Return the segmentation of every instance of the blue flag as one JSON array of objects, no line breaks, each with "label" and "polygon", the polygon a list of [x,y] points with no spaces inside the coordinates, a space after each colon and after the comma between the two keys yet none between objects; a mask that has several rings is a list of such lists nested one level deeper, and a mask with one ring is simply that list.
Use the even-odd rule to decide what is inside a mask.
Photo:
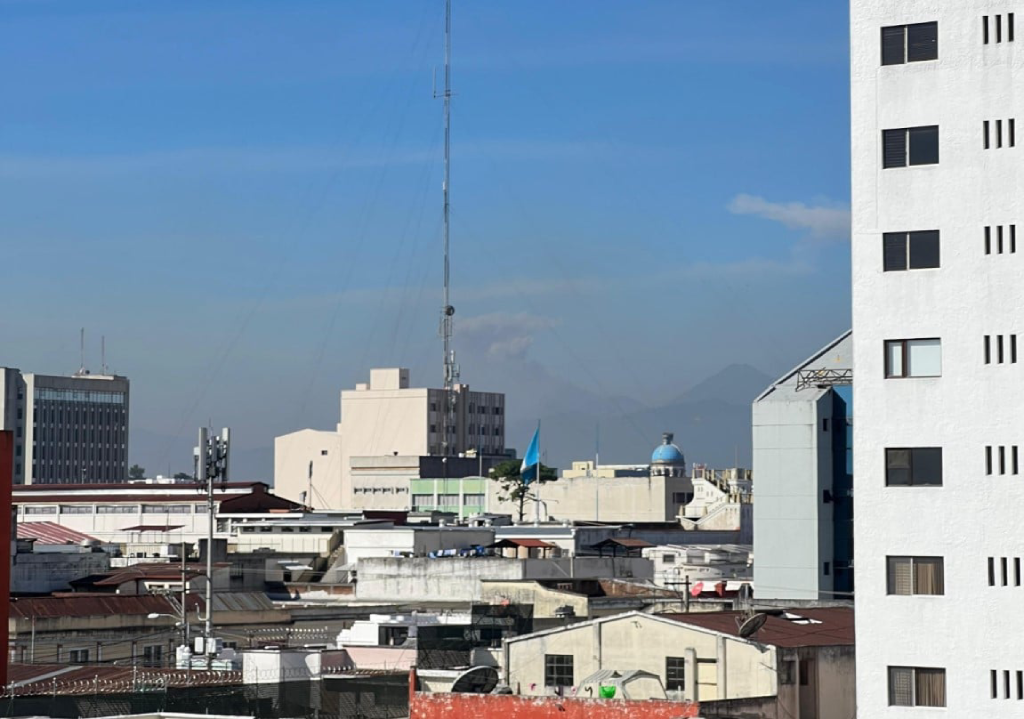
[{"label": "blue flag", "polygon": [[522,460],[521,473],[525,485],[538,479],[540,462],[539,451],[539,425]]}]

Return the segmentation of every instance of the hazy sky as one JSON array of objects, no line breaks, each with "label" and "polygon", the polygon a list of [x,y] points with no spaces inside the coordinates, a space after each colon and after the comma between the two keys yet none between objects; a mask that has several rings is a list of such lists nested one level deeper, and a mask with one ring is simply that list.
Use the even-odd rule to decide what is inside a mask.
[{"label": "hazy sky", "polygon": [[[78,369],[78,327],[88,327],[90,366],[99,369],[99,335],[106,335],[108,365],[133,379],[133,430],[190,438],[198,424],[231,425],[239,447],[267,446],[275,434],[304,426],[328,427],[337,421],[337,390],[365,380],[370,366],[411,366],[414,384],[439,385],[441,103],[432,98],[432,74],[442,59],[443,0],[0,0],[0,235],[3,239],[0,364],[55,374]],[[760,2],[455,0],[452,231],[456,339],[467,383],[484,376],[489,362],[510,359],[590,393],[658,404],[729,363],[748,363],[773,374],[787,368],[849,326],[847,18],[845,4],[818,0]],[[518,372],[506,385],[511,413],[532,384]]]}]

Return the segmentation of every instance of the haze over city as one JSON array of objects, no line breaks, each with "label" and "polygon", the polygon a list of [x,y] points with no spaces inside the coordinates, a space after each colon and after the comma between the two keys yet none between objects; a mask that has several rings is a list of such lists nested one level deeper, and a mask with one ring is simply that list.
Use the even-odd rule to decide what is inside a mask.
[{"label": "haze over city", "polygon": [[[132,460],[155,472],[188,470],[196,425],[232,426],[239,472],[269,481],[272,437],[303,427],[332,428],[338,419],[338,391],[365,380],[371,367],[410,366],[415,385],[439,386],[441,114],[431,83],[441,59],[443,16],[432,3],[271,1],[175,2],[0,0],[1,92],[11,101],[0,116],[0,232],[7,239],[5,289],[20,310],[0,318],[5,365],[59,375],[79,369],[79,327],[87,328],[87,365],[98,370],[100,336],[106,336],[108,366],[132,379]],[[507,444],[523,449],[538,418],[572,429],[546,449],[548,462],[561,463],[592,452],[598,420],[609,461],[644,461],[664,430],[676,430],[683,446],[709,409],[659,411],[731,365],[740,365],[711,386],[740,396],[701,395],[733,406],[720,446],[694,448],[719,465],[749,457],[749,403],[755,391],[849,326],[849,196],[847,11],[843,3],[597,3],[464,3],[454,19],[452,214],[454,345],[469,386],[508,394]]]}]

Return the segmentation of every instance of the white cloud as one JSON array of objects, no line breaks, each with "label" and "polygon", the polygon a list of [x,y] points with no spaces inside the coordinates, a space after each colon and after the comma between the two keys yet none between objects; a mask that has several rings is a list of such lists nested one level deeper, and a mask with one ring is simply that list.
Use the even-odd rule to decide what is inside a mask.
[{"label": "white cloud", "polygon": [[537,333],[557,326],[558,321],[552,318],[523,313],[496,312],[467,318],[458,322],[456,328],[461,340],[475,350],[483,352],[490,356],[505,359],[523,359],[533,342]]},{"label": "white cloud", "polygon": [[779,203],[770,201],[758,196],[741,194],[732,199],[728,207],[729,211],[738,215],[752,215],[778,222],[791,229],[808,231],[810,238],[823,241],[848,240],[850,236],[850,210],[846,206],[830,203],[810,205],[800,202]]}]

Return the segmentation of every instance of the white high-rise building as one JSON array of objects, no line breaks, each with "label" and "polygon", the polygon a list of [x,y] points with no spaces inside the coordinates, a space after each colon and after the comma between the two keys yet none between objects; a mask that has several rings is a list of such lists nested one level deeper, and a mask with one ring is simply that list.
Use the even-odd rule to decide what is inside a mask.
[{"label": "white high-rise building", "polygon": [[853,287],[854,368],[856,379],[856,423],[854,431],[857,702],[859,717],[1024,717],[1024,647],[1013,634],[1024,598],[1022,507],[1024,503],[1022,392],[1024,385],[1024,344],[1022,261],[1016,234],[1024,187],[1022,148],[1017,148],[1016,106],[1024,106],[1022,58],[1017,58],[1016,2],[985,0],[929,1],[851,0]]}]

